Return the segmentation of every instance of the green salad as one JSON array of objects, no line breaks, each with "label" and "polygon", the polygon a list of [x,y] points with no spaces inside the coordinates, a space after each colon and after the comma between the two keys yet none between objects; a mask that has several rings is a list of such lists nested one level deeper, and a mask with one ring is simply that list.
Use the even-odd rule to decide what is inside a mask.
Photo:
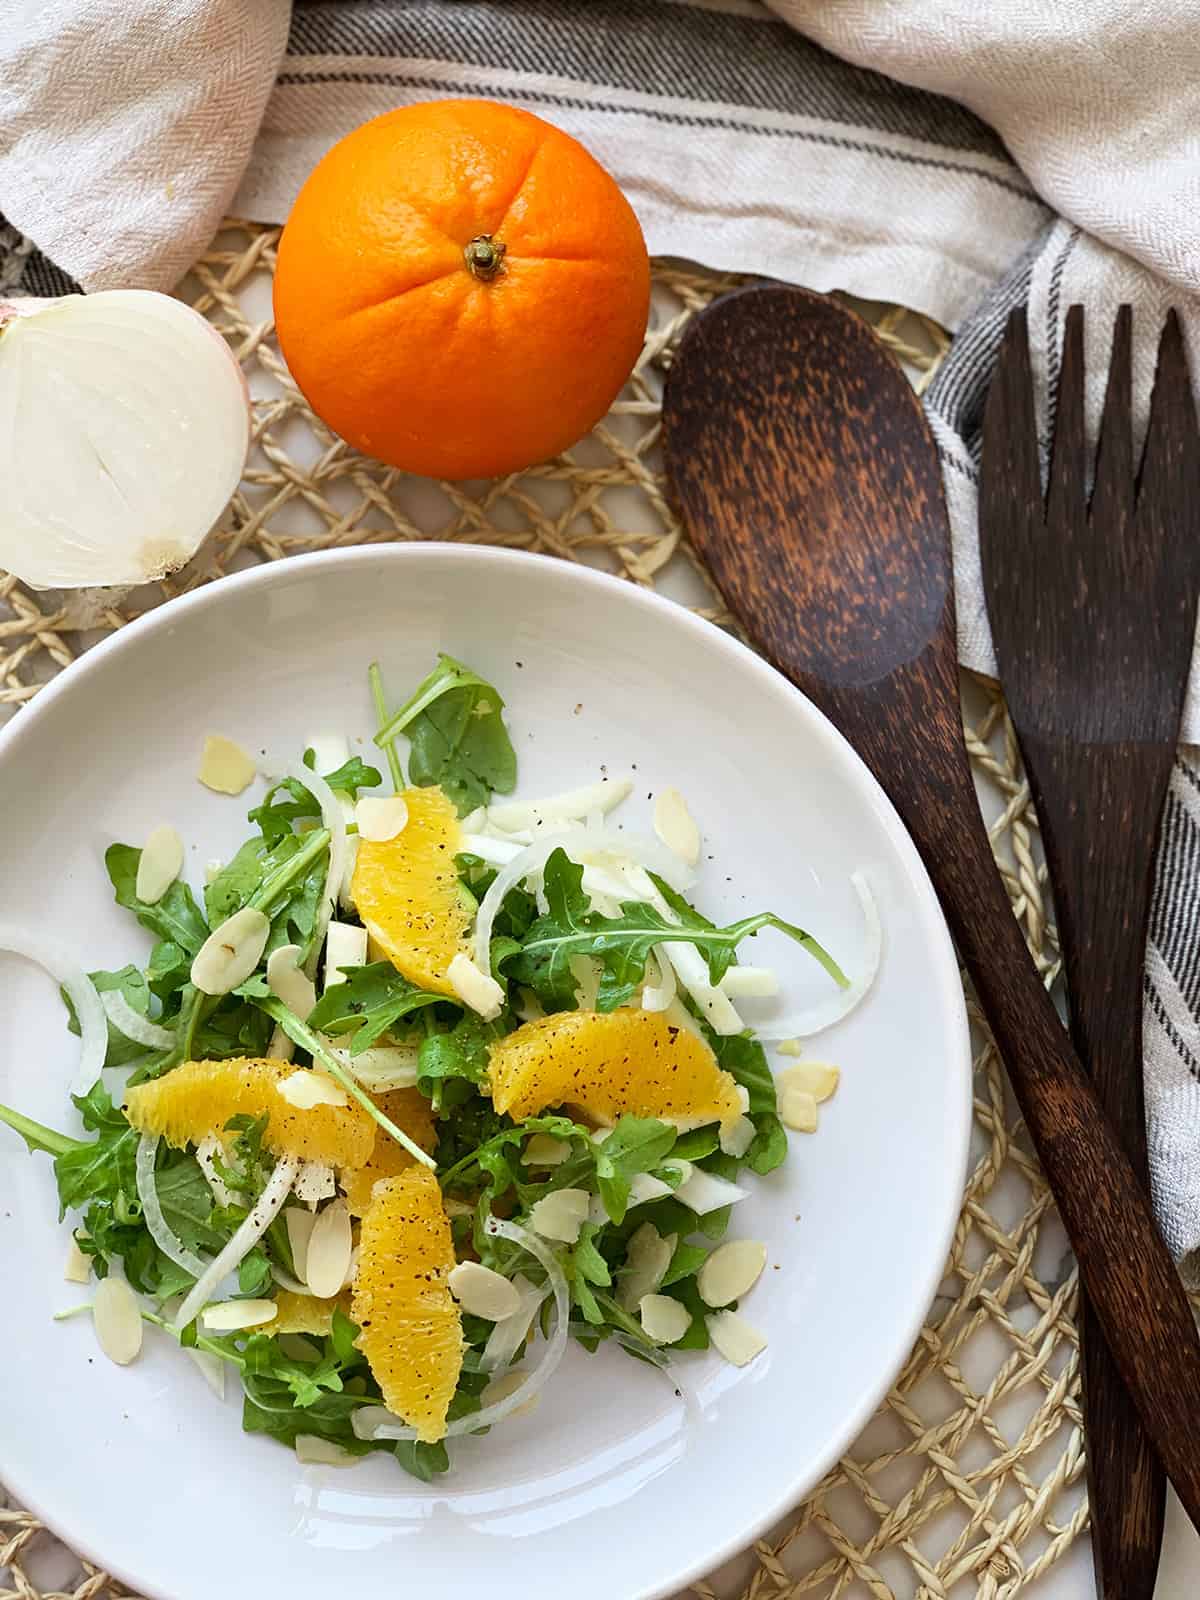
[{"label": "green salad", "polygon": [[[3,1105],[0,1120],[52,1160],[62,1218],[69,1219],[66,1274],[84,1296],[57,1317],[90,1316],[103,1353],[128,1365],[152,1338],[174,1341],[218,1394],[236,1377],[244,1430],[277,1438],[305,1461],[342,1465],[383,1450],[423,1481],[449,1468],[447,1443],[530,1410],[572,1340],[591,1353],[606,1342],[659,1369],[710,1347],[739,1366],[758,1358],[767,1342],[742,1307],[767,1263],[767,1247],[736,1229],[737,1205],[788,1157],[788,1129],[812,1132],[838,1072],[802,1056],[798,1040],[845,1016],[868,990],[879,960],[879,924],[866,883],[854,876],[867,930],[865,962],[852,982],[813,935],[771,910],[719,925],[692,904],[705,853],[698,826],[677,789],[653,791],[653,832],[622,821],[634,776],[606,772],[569,792],[516,799],[517,763],[498,689],[446,655],[395,710],[376,666],[369,675],[377,729],[366,760],[343,735],[314,735],[302,756],[261,782],[246,752],[219,734],[207,738],[199,776],[225,808],[256,784],[245,842],[194,886],[183,880],[184,841],[165,823],[139,844],[111,843],[103,860],[114,896],[148,935],[138,963],[88,972],[51,936],[0,927],[0,945],[41,964],[61,985],[67,1026],[80,1038],[78,1074],[58,1131]],[[740,961],[748,940],[768,928],[818,963],[827,993],[804,1013],[781,1014],[775,969]],[[784,1057],[773,1072],[763,1041]]]}]

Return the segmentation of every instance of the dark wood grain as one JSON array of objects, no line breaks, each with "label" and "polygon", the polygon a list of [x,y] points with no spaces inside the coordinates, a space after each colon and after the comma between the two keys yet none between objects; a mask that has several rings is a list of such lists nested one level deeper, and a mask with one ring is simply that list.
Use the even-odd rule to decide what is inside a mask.
[{"label": "dark wood grain", "polygon": [[[1131,417],[1131,310],[1122,307],[1115,330],[1093,492],[1089,500],[1084,397],[1083,312],[1074,306],[1067,317],[1049,494],[1043,506],[1025,314],[1010,323],[985,415],[980,511],[982,572],[999,667],[1038,811],[1054,895],[1070,1003],[1072,1039],[1144,1188],[1148,1186],[1142,1067],[1142,977],[1159,822],[1174,758],[1190,662],[1200,579],[1200,445],[1180,331],[1174,318],[1164,333],[1141,491],[1137,492]],[[1161,1548],[1165,1502],[1165,1478],[1085,1295],[1081,1316],[1087,1462],[1098,1592],[1106,1600],[1152,1600]]]},{"label": "dark wood grain", "polygon": [[920,407],[898,367],[861,320],[824,297],[785,287],[759,287],[727,295],[691,323],[671,367],[664,399],[664,445],[668,469],[690,534],[730,605],[763,653],[832,716],[889,793],[921,852],[992,1027],[1110,1347],[1147,1428],[1193,1522],[1200,1524],[1200,1345],[1182,1287],[1157,1232],[1143,1191],[1034,969],[992,858],[962,742],[949,533],[936,452]]}]

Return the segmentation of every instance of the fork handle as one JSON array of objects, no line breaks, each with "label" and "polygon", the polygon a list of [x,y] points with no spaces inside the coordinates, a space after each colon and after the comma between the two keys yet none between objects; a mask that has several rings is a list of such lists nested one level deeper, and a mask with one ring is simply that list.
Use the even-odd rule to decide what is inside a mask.
[{"label": "fork handle", "polygon": [[[1072,1039],[1145,1192],[1149,1190],[1143,1084],[1142,979],[1159,823],[1174,756],[1169,743],[1072,744],[1017,728],[1039,820],[1052,884],[1069,998]],[[1097,1587],[1102,1600],[1151,1600],[1164,1532],[1165,1478],[1085,1294],[1080,1318],[1088,1481]]]},{"label": "fork handle", "polygon": [[[944,697],[955,666],[932,646],[873,688],[876,708],[870,721],[860,712],[857,725],[866,735],[860,745],[888,790],[922,855],[991,1027],[1116,1364],[1188,1516],[1200,1530],[1200,1455],[1195,1428],[1200,1409],[1200,1340],[1182,1284],[1156,1227],[1147,1197],[1101,1107],[1030,957],[995,864],[960,734],[945,718],[927,719],[926,706]],[[926,739],[918,760],[896,758],[894,743],[871,737],[873,728],[922,728]],[[846,721],[845,709],[868,703],[863,689],[847,695],[828,685],[822,697],[836,720]]]}]

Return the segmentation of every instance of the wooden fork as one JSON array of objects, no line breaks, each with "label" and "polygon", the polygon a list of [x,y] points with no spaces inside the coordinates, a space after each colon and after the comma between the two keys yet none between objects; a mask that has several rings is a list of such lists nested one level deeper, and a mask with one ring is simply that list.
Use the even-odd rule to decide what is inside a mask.
[{"label": "wooden fork", "polygon": [[[1069,997],[1071,1036],[1138,1175],[1148,1178],[1142,1071],[1142,977],[1159,822],[1175,753],[1193,646],[1200,576],[1200,439],[1179,321],[1171,312],[1161,342],[1141,473],[1135,473],[1131,413],[1131,308],[1118,312],[1094,477],[1090,496],[1084,410],[1083,308],[1068,311],[1048,494],[1043,498],[1025,313],[1013,312],[984,415],[980,531],[984,586],[999,669],[1038,813],[1054,897]],[[1104,1600],[1151,1600],[1162,1538],[1165,1478],[1085,1297],[1081,1314],[1088,1478],[1098,1590]]]}]

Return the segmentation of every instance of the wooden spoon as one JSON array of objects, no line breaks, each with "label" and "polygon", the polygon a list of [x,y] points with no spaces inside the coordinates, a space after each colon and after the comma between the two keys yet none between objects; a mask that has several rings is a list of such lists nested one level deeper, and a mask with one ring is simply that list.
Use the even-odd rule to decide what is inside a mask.
[{"label": "wooden spoon", "polygon": [[988,1018],[1113,1355],[1188,1514],[1200,1527],[1200,1344],[1183,1289],[1153,1221],[1149,1205],[1029,957],[991,854],[964,747],[959,702],[950,536],[937,455],[919,404],[898,366],[862,320],[823,296],[787,287],[755,287],[723,297],[690,324],[669,373],[663,408],[665,460],[693,540],[735,613],[762,652],[838,724],[892,798],[924,859]]}]

